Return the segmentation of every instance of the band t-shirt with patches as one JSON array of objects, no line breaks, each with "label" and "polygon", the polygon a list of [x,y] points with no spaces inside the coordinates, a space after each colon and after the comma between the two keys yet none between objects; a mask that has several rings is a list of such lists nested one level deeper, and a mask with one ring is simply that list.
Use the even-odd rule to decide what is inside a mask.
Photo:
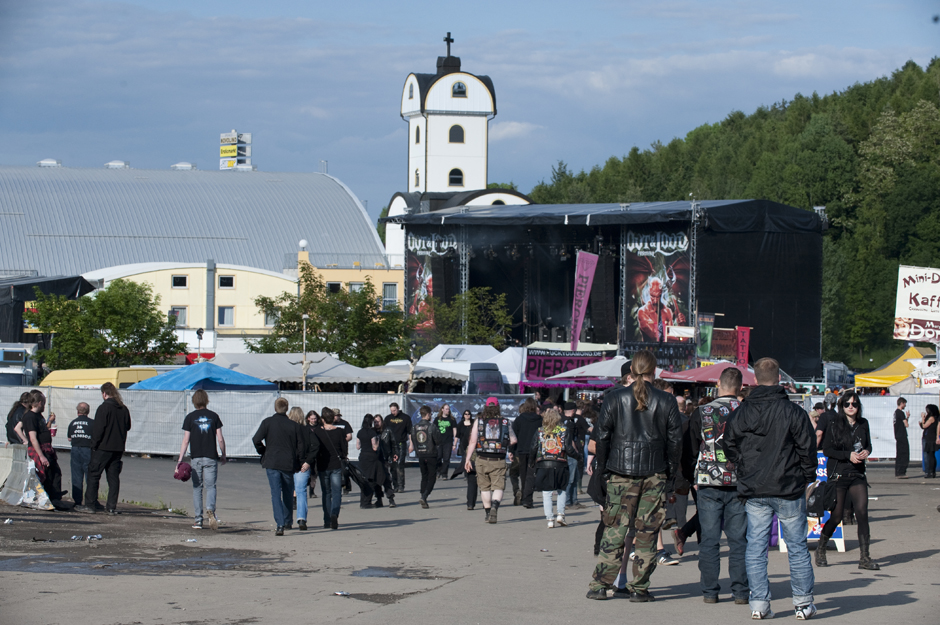
[{"label": "band t-shirt with patches", "polygon": [[219,459],[216,442],[217,432],[223,425],[218,414],[208,409],[198,409],[188,414],[185,418],[182,429],[190,433],[190,458],[202,458]]}]

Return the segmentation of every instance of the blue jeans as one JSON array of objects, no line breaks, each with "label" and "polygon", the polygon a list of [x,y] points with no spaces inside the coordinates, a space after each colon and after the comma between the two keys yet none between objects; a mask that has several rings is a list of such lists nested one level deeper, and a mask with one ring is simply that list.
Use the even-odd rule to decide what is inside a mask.
[{"label": "blue jeans", "polygon": [[801,496],[793,500],[771,497],[749,499],[745,506],[747,517],[747,536],[746,567],[750,593],[750,606],[752,611],[766,612],[769,608],[771,598],[767,570],[769,542],[773,513],[777,514],[780,522],[781,534],[787,545],[793,606],[801,606],[813,603],[814,575],[810,556],[807,546],[807,522],[805,498]]},{"label": "blue jeans", "polygon": [[75,505],[82,505],[83,499],[84,483],[91,457],[91,447],[85,447],[77,446],[71,448],[70,456],[70,460],[72,491],[72,498]]},{"label": "blue jeans", "polygon": [[297,520],[306,520],[308,508],[308,488],[311,472],[309,469],[305,472],[298,472],[293,474],[293,487],[296,498]]},{"label": "blue jeans", "polygon": [[217,495],[216,483],[217,479],[218,461],[210,458],[192,458],[192,476],[195,522],[203,522],[203,486],[206,490],[206,497],[205,508],[211,511],[215,511]]},{"label": "blue jeans", "polygon": [[273,512],[277,527],[285,527],[292,522],[293,492],[293,473],[288,471],[283,471],[271,469],[266,469],[268,479],[271,492]]},{"label": "blue jeans", "polygon": [[339,515],[341,505],[342,487],[342,469],[336,469],[334,470],[325,470],[319,472],[319,478],[321,486],[321,501],[324,517],[324,524],[329,523],[332,517]]},{"label": "blue jeans", "polygon": [[729,548],[729,562],[728,567],[732,593],[735,598],[748,598],[748,580],[745,559],[747,540],[748,519],[744,504],[739,500],[736,491],[710,487],[700,487],[698,491],[697,508],[701,530],[701,538],[699,546],[699,565],[703,595],[707,597],[718,597],[720,589],[719,579],[720,573],[720,541],[723,525]]},{"label": "blue jeans", "polygon": [[565,515],[566,497],[566,492],[563,490],[558,490],[556,491],[542,491],[543,501],[543,510],[547,520],[553,520],[552,509],[552,493],[557,492],[557,513],[560,517]]},{"label": "blue jeans", "polygon": [[569,479],[566,491],[566,504],[572,506],[578,502],[577,497],[577,483],[579,475],[580,461],[572,457],[568,457],[567,460],[569,471]]}]

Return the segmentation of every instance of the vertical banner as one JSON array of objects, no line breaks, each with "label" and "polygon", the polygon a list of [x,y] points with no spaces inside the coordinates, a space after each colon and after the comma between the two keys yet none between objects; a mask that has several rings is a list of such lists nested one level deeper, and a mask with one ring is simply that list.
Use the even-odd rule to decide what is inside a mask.
[{"label": "vertical banner", "polygon": [[405,286],[406,290],[405,311],[408,316],[423,315],[428,316],[418,324],[417,329],[421,330],[433,326],[433,320],[430,316],[428,300],[434,295],[432,264],[432,257],[438,257],[458,248],[456,235],[422,234],[408,232],[406,242],[406,265]]},{"label": "vertical banner", "polygon": [[711,356],[712,342],[712,336],[715,318],[715,314],[703,313],[699,313],[697,321],[698,341],[696,351],[697,358],[702,359],[709,359]]},{"label": "vertical banner", "polygon": [[747,367],[748,365],[748,355],[749,349],[750,327],[736,326],[736,332],[737,336],[736,345],[736,365]]},{"label": "vertical banner", "polygon": [[598,256],[589,252],[578,251],[577,257],[571,325],[572,329],[571,351],[576,351],[579,342],[581,330],[598,260]]},{"label": "vertical banner", "polygon": [[666,326],[685,326],[689,315],[690,260],[689,255],[689,237],[684,230],[673,231],[651,230],[629,230],[626,239],[628,272],[626,288],[628,293],[624,342],[662,343],[667,341]]}]

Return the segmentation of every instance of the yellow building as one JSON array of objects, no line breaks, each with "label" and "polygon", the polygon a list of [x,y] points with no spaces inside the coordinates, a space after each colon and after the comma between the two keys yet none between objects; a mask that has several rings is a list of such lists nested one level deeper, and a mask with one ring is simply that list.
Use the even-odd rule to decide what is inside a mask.
[{"label": "yellow building", "polygon": [[[383,309],[390,308],[396,303],[403,310],[404,282],[404,270],[400,265],[389,267],[382,263],[377,263],[372,267],[363,266],[358,262],[354,262],[351,267],[334,264],[321,267],[313,266],[313,269],[323,277],[329,289],[336,290],[343,289],[355,291],[362,287],[369,278],[382,300]],[[308,251],[299,251],[298,256],[298,265],[305,264],[310,265],[309,255]]]}]

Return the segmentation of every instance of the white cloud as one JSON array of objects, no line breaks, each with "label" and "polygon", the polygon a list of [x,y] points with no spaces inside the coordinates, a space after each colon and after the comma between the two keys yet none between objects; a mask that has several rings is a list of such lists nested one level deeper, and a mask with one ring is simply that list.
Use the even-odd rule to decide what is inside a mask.
[{"label": "white cloud", "polygon": [[492,125],[489,130],[489,138],[491,142],[497,142],[505,140],[522,138],[543,127],[541,126],[527,122],[508,121],[504,122],[497,122]]}]

